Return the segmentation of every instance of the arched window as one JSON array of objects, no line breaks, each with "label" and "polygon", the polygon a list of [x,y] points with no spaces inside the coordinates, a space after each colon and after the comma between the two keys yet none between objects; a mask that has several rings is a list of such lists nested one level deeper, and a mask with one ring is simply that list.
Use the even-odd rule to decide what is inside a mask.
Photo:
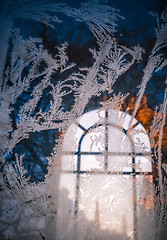
[{"label": "arched window", "polygon": [[121,111],[109,109],[110,110],[99,109],[84,114],[73,123],[69,127],[64,137],[62,150],[60,188],[68,191],[69,207],[77,219],[82,215],[89,222],[99,226],[102,231],[107,231],[119,233],[125,233],[131,239],[136,239],[137,233],[140,240],[141,236],[138,230],[141,229],[143,219],[141,219],[140,208],[151,211],[153,201],[150,197],[152,193],[152,174],[151,151],[150,142],[147,133],[142,124],[128,114]]}]

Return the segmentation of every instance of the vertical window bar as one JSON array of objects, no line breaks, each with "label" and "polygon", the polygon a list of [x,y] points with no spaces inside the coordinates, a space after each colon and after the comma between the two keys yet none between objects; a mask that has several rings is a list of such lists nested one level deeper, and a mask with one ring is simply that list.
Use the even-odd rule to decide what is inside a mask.
[{"label": "vertical window bar", "polygon": [[[137,198],[136,183],[136,172],[135,157],[134,150],[133,148],[132,157],[132,168],[133,184],[133,213],[134,219],[133,223],[134,221],[133,225],[134,223],[134,240],[137,240]],[[134,149],[134,146],[133,147]]]},{"label": "vertical window bar", "polygon": [[105,160],[104,165],[105,163],[104,169],[107,170],[108,168],[108,122],[109,124],[108,117],[108,108],[106,105],[105,118]]},{"label": "vertical window bar", "polygon": [[79,211],[79,195],[80,181],[80,174],[81,173],[77,172],[76,181],[76,186],[75,201],[75,208],[74,215],[75,213],[75,218],[77,218],[77,215]]},{"label": "vertical window bar", "polygon": [[81,158],[81,143],[83,136],[82,136],[79,142],[78,149],[77,164],[77,171],[76,182],[76,186],[75,201],[75,216],[77,219],[77,215],[79,211],[79,197],[80,181],[80,174]]}]

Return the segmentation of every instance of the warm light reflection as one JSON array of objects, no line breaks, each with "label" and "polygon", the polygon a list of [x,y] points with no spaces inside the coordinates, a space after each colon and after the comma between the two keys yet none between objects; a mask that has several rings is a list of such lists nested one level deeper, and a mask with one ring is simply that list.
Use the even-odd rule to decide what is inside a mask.
[{"label": "warm light reflection", "polygon": [[[80,219],[84,216],[84,220],[98,225],[99,229],[119,233],[125,233],[130,239],[134,239],[134,229],[140,228],[141,224],[140,207],[145,207],[146,211],[153,208],[153,198],[152,175],[143,176],[143,172],[152,172],[150,142],[147,134],[142,125],[133,118],[131,131],[127,132],[132,118],[129,114],[114,110],[108,110],[107,116],[105,110],[95,110],[85,114],[78,119],[68,129],[64,137],[63,146],[63,152],[61,165],[60,192],[65,191],[64,199],[69,203],[62,208],[67,207],[67,212],[71,213],[71,219],[75,219],[72,216],[76,210],[76,200],[77,202],[77,218]],[[62,217],[61,203],[59,206],[58,216]],[[59,201],[63,201],[60,193],[61,198]]]}]

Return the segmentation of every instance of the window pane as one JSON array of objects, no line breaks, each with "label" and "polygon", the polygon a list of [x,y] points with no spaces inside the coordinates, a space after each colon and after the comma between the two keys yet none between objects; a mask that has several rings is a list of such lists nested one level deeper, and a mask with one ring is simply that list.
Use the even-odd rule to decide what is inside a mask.
[{"label": "window pane", "polygon": [[131,172],[132,172],[132,158],[128,156],[110,156],[109,154],[108,159],[108,170],[110,171]]},{"label": "window pane", "polygon": [[131,134],[130,134],[133,140],[135,148],[135,152],[138,153],[151,152],[150,142],[148,136],[147,132],[146,131],[142,125],[141,124],[137,125],[132,131]]},{"label": "window pane", "polygon": [[131,144],[129,140],[129,139],[126,134],[119,129],[115,127],[109,126],[108,129],[108,149],[110,152],[114,152],[119,154],[120,153],[131,153]]},{"label": "window pane", "polygon": [[104,122],[105,112],[104,110],[93,110],[93,111],[86,113],[81,117],[78,119],[78,123],[84,127],[86,129],[87,129],[93,126],[94,124]]},{"label": "window pane", "polygon": [[88,170],[89,171],[100,170],[104,170],[104,156],[100,155],[81,155],[81,170],[84,171]]},{"label": "window pane", "polygon": [[137,123],[137,121],[134,117],[132,123],[131,122],[132,117],[128,114],[124,113],[124,119],[122,127],[126,130],[128,130],[128,129],[131,123],[132,126]]},{"label": "window pane", "polygon": [[[149,233],[144,227],[153,225],[153,193],[152,176],[145,176],[141,175],[137,176],[127,175],[116,175],[106,174],[104,166],[107,160],[107,170],[111,172],[132,172],[132,152],[137,153],[145,153],[145,155],[139,156],[135,156],[136,172],[152,172],[151,155],[147,156],[151,151],[149,139],[147,133],[140,123],[130,131],[130,139],[123,129],[128,130],[131,120],[131,115],[115,110],[108,110],[108,119],[105,119],[105,110],[100,110],[90,112],[85,114],[77,120],[80,125],[72,124],[65,135],[65,140],[63,146],[64,154],[61,167],[62,170],[73,171],[77,170],[77,161],[80,161],[80,171],[92,171],[92,173],[69,174],[61,174],[60,183],[59,207],[57,216],[62,219],[57,227],[62,231],[61,225],[67,230],[68,225],[71,230],[75,227],[75,233],[80,234],[82,229],[83,239],[86,239],[88,232],[96,231],[96,239],[111,239],[113,236],[116,239],[133,239],[134,232],[134,228],[137,228],[138,239],[145,239],[145,234]],[[82,128],[87,129],[98,123],[103,123],[103,126],[98,126],[84,135]],[[81,156],[72,155],[74,151]],[[138,121],[133,119],[132,126]],[[109,121],[109,125],[104,126],[105,122]],[[69,239],[67,234],[63,239]],[[73,214],[77,209],[77,216]],[[97,171],[105,171],[101,174]],[[75,206],[75,200],[78,204]],[[75,218],[77,222],[75,226]],[[107,237],[103,236],[105,233]],[[67,153],[64,151],[70,151]]]},{"label": "window pane", "polygon": [[81,153],[82,151],[93,152],[101,152],[105,150],[105,130],[104,126],[101,126],[94,129],[90,132],[85,135],[81,144]]},{"label": "window pane", "polygon": [[119,238],[123,232],[128,237],[133,231],[133,208],[132,185],[132,176],[126,176],[126,179],[124,176],[98,175],[91,176],[89,175],[81,176],[80,186],[82,194],[80,194],[80,198],[79,205],[80,213],[85,221],[89,221],[91,223],[98,224],[100,229],[106,230],[114,234],[115,233]]},{"label": "window pane", "polygon": [[136,167],[136,171],[139,172],[150,172],[152,171],[152,167],[151,158],[150,156],[145,157],[147,156],[142,157],[144,156],[139,156],[141,157],[136,157],[135,159]]}]

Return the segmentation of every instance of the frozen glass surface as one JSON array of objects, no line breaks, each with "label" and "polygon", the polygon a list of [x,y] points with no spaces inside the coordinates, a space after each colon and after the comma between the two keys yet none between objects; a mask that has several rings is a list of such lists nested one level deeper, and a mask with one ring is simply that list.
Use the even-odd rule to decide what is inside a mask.
[{"label": "frozen glass surface", "polygon": [[131,121],[132,117],[128,114],[121,111],[109,109],[108,111],[108,115],[109,123],[110,123],[118,125],[126,130],[129,128],[130,124],[131,123],[132,125],[132,126],[137,123],[137,120],[134,118],[132,122],[132,124]]},{"label": "frozen glass surface", "polygon": [[128,172],[132,172],[132,158],[128,156],[110,156],[109,154],[108,159],[108,170],[111,171]]},{"label": "frozen glass surface", "polygon": [[[155,229],[154,214],[154,191],[153,180],[153,176],[145,176],[139,175],[141,176],[136,176],[136,180],[137,200],[137,217],[138,215],[137,223],[138,235],[138,239],[158,239],[155,237],[155,233],[156,227]],[[148,229],[148,225],[149,227],[149,232]]]},{"label": "frozen glass surface", "polygon": [[77,156],[75,155],[63,155],[61,161],[61,170],[74,171],[77,169]]},{"label": "frozen glass surface", "polygon": [[109,152],[114,152],[119,154],[120,153],[126,153],[126,156],[129,153],[131,153],[131,144],[129,139],[125,133],[118,128],[111,126],[109,126],[108,129],[108,148]]},{"label": "frozen glass surface", "polygon": [[104,170],[104,156],[100,155],[81,155],[81,170],[84,171],[89,170],[87,171],[100,170]]},{"label": "frozen glass surface", "polygon": [[94,110],[92,111],[84,114],[76,121],[86,129],[90,128],[92,126],[97,123],[100,123],[104,121],[105,113],[105,111],[103,110]]},{"label": "frozen glass surface", "polygon": [[[56,228],[53,230],[55,231],[57,235],[62,237],[62,239],[68,239],[68,230],[71,231],[73,231],[75,216],[74,218],[75,204],[76,182],[76,175],[74,174],[63,174],[62,172],[60,179],[60,188],[58,198],[57,213],[56,215],[57,219],[56,224]],[[63,229],[64,231],[61,230]]]},{"label": "frozen glass surface", "polygon": [[149,156],[139,156],[135,158],[136,168],[137,173],[138,171],[143,172],[152,172],[152,168],[151,157]]},{"label": "frozen glass surface", "polygon": [[[129,114],[125,113],[124,114],[124,118],[123,125],[122,125],[125,130],[129,130],[127,129],[131,126],[130,125],[132,126],[136,124],[137,122],[138,121],[134,118],[133,117],[133,121],[132,118]],[[132,120],[132,124],[131,121],[131,119]],[[123,114],[122,112],[121,115]]]},{"label": "frozen glass surface", "polygon": [[[60,193],[61,191],[63,195],[64,193],[64,197],[65,199],[69,199],[74,200],[75,199],[76,185],[76,174],[62,173],[61,172],[60,183]],[[61,202],[61,199],[60,200]]]},{"label": "frozen glass surface", "polygon": [[83,139],[82,143],[81,144],[81,151],[94,152],[100,152],[104,151],[105,147],[105,130],[104,126],[100,126],[87,133]]},{"label": "frozen glass surface", "polygon": [[122,176],[96,175],[96,176],[87,175],[83,176],[82,174],[81,179],[81,186],[80,184],[81,191],[80,198],[80,202],[79,206],[81,214],[85,216],[88,220],[100,225],[101,229],[104,229],[120,233],[125,231],[128,236],[133,230],[133,205],[132,198],[133,200],[132,193],[132,177],[129,175],[127,179]]},{"label": "frozen glass surface", "polygon": [[150,153],[151,151],[150,143],[148,135],[146,131],[142,125],[140,124],[138,124],[132,131],[130,134],[130,136],[131,136],[134,143],[135,151],[137,153],[143,153],[147,152],[145,153]]},{"label": "frozen glass surface", "polygon": [[68,151],[72,152],[73,151],[77,151],[78,149],[78,147],[79,141],[83,133],[83,130],[80,128],[79,128],[77,124],[73,123],[72,123],[67,130],[67,132],[65,134],[63,141],[63,146],[62,150],[64,151]]},{"label": "frozen glass surface", "polygon": [[[135,168],[136,172],[152,172],[151,158],[150,154],[151,150],[148,135],[144,128],[141,124],[135,125],[138,121],[134,118],[131,124],[131,115],[115,110],[108,110],[108,118],[105,119],[105,111],[101,110],[87,113],[77,120],[86,130],[94,125],[102,123],[102,126],[98,126],[89,130],[89,132],[84,131],[76,124],[71,128],[65,137],[67,149],[65,147],[63,151],[69,151],[69,153],[62,157],[62,170],[72,171],[77,169],[77,160],[80,160],[80,170],[89,172],[90,173],[76,175],[72,174],[63,174],[60,179],[60,188],[61,196],[69,200],[65,204],[62,213],[67,207],[66,215],[74,211],[74,201],[77,201],[77,206],[79,213],[77,214],[78,228],[88,229],[87,223],[93,230],[94,226],[103,231],[108,231],[116,236],[123,236],[130,240],[134,239],[134,226],[141,230],[146,226],[142,224],[148,216],[148,220],[152,225],[153,203],[153,193],[152,176],[133,176],[130,174],[123,175],[118,172],[132,172],[132,153],[134,153],[135,163]],[[76,151],[80,150],[80,157],[70,154],[70,148]],[[128,130],[132,124],[132,130],[127,134],[123,129]],[[139,239],[144,239],[144,236],[138,232]],[[149,210],[146,217],[144,211]],[[117,172],[116,175],[112,175],[112,172]],[[144,152],[144,155],[138,156]],[[107,170],[105,164],[107,161]],[[135,154],[140,153],[139,155]],[[62,208],[63,206],[61,201]]]}]

